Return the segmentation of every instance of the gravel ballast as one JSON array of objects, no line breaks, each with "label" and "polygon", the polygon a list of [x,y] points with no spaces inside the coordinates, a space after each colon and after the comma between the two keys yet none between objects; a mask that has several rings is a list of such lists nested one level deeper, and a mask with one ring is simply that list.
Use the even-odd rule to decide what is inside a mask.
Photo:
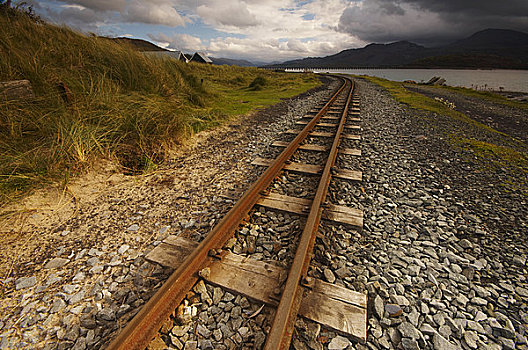
[{"label": "gravel ballast", "polygon": [[[363,150],[359,160],[341,156],[337,164],[364,172],[361,184],[336,181],[330,185],[331,202],[360,209],[364,212],[364,230],[359,232],[344,225],[321,223],[325,239],[316,239],[311,275],[369,295],[367,345],[361,345],[350,338],[303,319],[297,321],[292,346],[297,349],[527,349],[528,324],[527,203],[526,193],[510,184],[519,173],[512,174],[509,168],[493,166],[451,141],[449,134],[453,132],[505,145],[503,137],[447,117],[413,110],[396,102],[384,89],[358,79],[361,102],[361,142],[345,140],[344,146]],[[199,242],[263,169],[249,164],[256,157],[268,157],[278,149],[270,146],[281,131],[295,128],[295,121],[319,103],[336,85],[325,89],[260,112],[254,119],[233,125],[206,138],[158,172],[139,181],[108,190],[97,199],[82,206],[76,216],[61,224],[34,254],[16,265],[9,277],[0,282],[3,301],[0,322],[0,349],[23,348],[73,349],[100,348],[131,318],[172,271],[146,261],[143,256],[169,234],[181,234]],[[179,349],[261,348],[274,310],[204,283],[194,287],[188,302],[164,329],[163,344]],[[253,211],[248,227],[239,229],[232,251],[287,266],[293,255],[282,232],[298,232],[303,218],[265,209]],[[288,194],[289,183],[298,177],[289,175],[276,186]],[[490,103],[472,100],[471,111],[491,108]],[[179,327],[177,316],[193,322],[192,328]],[[256,227],[274,221],[278,230],[266,230]],[[526,112],[515,110],[515,118],[528,118]],[[310,156],[301,155],[298,159],[309,160]]]},{"label": "gravel ballast", "polygon": [[279,133],[295,127],[295,122],[327,97],[339,85],[336,79],[323,78],[325,84],[319,88],[260,111],[250,116],[243,116],[224,127],[197,135],[192,143],[180,150],[161,168],[146,176],[130,177],[110,173],[102,175],[103,184],[81,183],[90,195],[89,199],[75,198],[75,209],[65,220],[50,209],[32,209],[22,228],[17,225],[6,226],[3,242],[0,288],[2,303],[0,311],[0,349],[26,348],[65,349],[103,349],[109,341],[154,293],[173,271],[145,260],[145,255],[170,234],[179,234],[198,242],[205,236],[264,169],[250,164],[256,157],[281,150],[270,146]]}]

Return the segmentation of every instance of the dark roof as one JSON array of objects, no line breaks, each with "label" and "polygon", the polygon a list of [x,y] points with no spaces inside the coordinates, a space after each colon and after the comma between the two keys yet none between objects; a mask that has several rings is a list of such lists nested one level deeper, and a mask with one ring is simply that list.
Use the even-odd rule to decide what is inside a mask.
[{"label": "dark roof", "polygon": [[169,57],[177,59],[185,62],[189,61],[189,57],[182,52],[180,51],[146,51],[143,53],[150,55],[161,57]]},{"label": "dark roof", "polygon": [[201,52],[195,52],[195,54],[191,57],[190,61],[193,61],[207,63],[213,63],[211,59],[209,59],[205,53]]}]

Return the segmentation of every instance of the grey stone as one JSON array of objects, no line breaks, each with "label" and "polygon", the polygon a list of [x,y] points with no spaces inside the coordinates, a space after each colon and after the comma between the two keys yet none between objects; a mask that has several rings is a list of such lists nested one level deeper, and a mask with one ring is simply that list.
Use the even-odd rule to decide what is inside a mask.
[{"label": "grey stone", "polygon": [[499,340],[502,345],[504,350],[515,350],[515,344],[513,340],[511,339],[504,338],[500,337]]},{"label": "grey stone", "polygon": [[450,342],[443,337],[439,334],[435,334],[433,337],[433,346],[434,350],[457,350],[460,348],[454,344]]},{"label": "grey stone", "polygon": [[335,277],[333,273],[330,269],[327,268],[323,271],[325,279],[330,283],[336,282],[335,281]]},{"label": "grey stone", "polygon": [[90,266],[94,266],[100,262],[99,258],[97,257],[91,257],[93,258],[89,258],[86,262],[86,264]]},{"label": "grey stone", "polygon": [[466,239],[463,239],[458,242],[458,243],[461,247],[465,249],[469,249],[473,248],[473,245],[470,241]]},{"label": "grey stone", "polygon": [[526,264],[526,260],[527,260],[526,256],[520,255],[515,255],[513,258],[513,263],[517,265],[521,265],[522,266]]},{"label": "grey stone", "polygon": [[115,312],[110,308],[103,308],[97,312],[96,317],[98,320],[109,321],[113,321],[116,319],[115,314]]},{"label": "grey stone", "polygon": [[95,329],[97,325],[94,319],[91,315],[87,315],[80,318],[80,323],[81,327],[88,329]]},{"label": "grey stone", "polygon": [[419,350],[420,348],[420,347],[417,341],[413,339],[408,338],[404,338],[401,340],[401,344],[404,350]]},{"label": "grey stone", "polygon": [[419,331],[409,322],[404,322],[398,326],[398,330],[399,330],[403,338],[410,338],[414,340],[419,339],[420,335]]},{"label": "grey stone", "polygon": [[375,315],[378,319],[382,319],[383,318],[384,310],[384,305],[383,300],[379,295],[375,295],[377,296],[374,299],[374,311]]},{"label": "grey stone", "polygon": [[328,347],[329,350],[340,350],[345,349],[352,344],[351,343],[347,338],[337,335],[339,336],[334,337],[329,344]]},{"label": "grey stone", "polygon": [[426,323],[425,323],[421,325],[420,330],[423,334],[426,334],[431,336],[438,332],[430,325]]},{"label": "grey stone", "polygon": [[385,307],[385,311],[387,311],[390,317],[396,317],[400,316],[403,312],[402,308],[398,305],[394,304],[386,304]]},{"label": "grey stone", "polygon": [[32,277],[24,277],[18,278],[15,282],[15,286],[16,290],[19,290],[29,288],[35,286],[37,281],[35,276],[30,276]]},{"label": "grey stone", "polygon": [[487,300],[484,299],[479,297],[473,297],[470,302],[476,305],[482,306],[486,306],[488,304]]},{"label": "grey stone", "polygon": [[49,312],[52,313],[56,313],[62,310],[66,305],[65,301],[63,299],[59,298],[54,301]]},{"label": "grey stone", "polygon": [[122,244],[118,250],[118,254],[121,255],[122,255],[131,247],[127,244],[123,244],[123,246]]},{"label": "grey stone", "polygon": [[476,349],[477,347],[478,334],[476,332],[472,331],[468,331],[463,333],[463,337],[465,342],[467,346],[473,349]]},{"label": "grey stone", "polygon": [[197,326],[196,330],[197,334],[198,334],[203,337],[207,339],[208,338],[211,336],[211,331],[206,327],[200,323]]},{"label": "grey stone", "polygon": [[67,264],[70,260],[69,259],[61,258],[54,258],[46,263],[44,267],[46,269],[53,269],[62,267]]},{"label": "grey stone", "polygon": [[188,341],[184,343],[186,344],[185,345],[184,350],[197,350],[198,346],[197,342],[195,341]]},{"label": "grey stone", "polygon": [[515,292],[519,295],[524,298],[528,298],[528,289],[519,286],[515,288]]},{"label": "grey stone", "polygon": [[71,304],[75,304],[79,302],[84,299],[85,293],[87,293],[83,290],[82,290],[77,293],[73,295],[69,298],[68,299],[68,303]]},{"label": "grey stone", "polygon": [[126,229],[129,231],[130,231],[134,232],[139,230],[139,225],[137,224],[133,224]]}]

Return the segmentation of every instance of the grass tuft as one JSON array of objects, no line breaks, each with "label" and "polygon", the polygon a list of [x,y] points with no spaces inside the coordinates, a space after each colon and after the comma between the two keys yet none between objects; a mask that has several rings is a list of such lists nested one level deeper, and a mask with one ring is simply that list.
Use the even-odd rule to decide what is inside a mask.
[{"label": "grass tuft", "polygon": [[[278,73],[250,68],[188,64],[172,59],[144,55],[127,44],[78,33],[68,28],[51,25],[20,11],[12,9],[0,12],[0,81],[29,79],[36,97],[25,101],[0,101],[0,204],[11,200],[37,186],[64,178],[65,173],[74,175],[85,170],[101,158],[116,160],[128,173],[137,174],[155,169],[168,150],[196,132],[222,124],[234,116],[247,113],[301,93],[320,84],[315,75]],[[259,81],[259,77],[266,82],[254,90],[248,89],[248,82]],[[72,98],[64,98],[64,85]]]},{"label": "grass tuft", "polygon": [[266,79],[264,77],[258,76],[250,83],[248,87],[250,90],[257,91],[262,90],[262,89],[267,83]]}]

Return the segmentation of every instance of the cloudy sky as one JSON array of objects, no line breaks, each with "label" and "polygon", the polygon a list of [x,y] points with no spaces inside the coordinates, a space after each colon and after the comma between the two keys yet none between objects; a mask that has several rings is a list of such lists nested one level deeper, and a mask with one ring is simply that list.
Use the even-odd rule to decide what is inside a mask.
[{"label": "cloudy sky", "polygon": [[280,61],[301,57],[329,55],[348,48],[362,47],[370,42],[385,43],[401,40],[407,40],[428,46],[443,44],[463,37],[486,28],[505,28],[528,32],[528,0],[312,0],[65,0],[26,0],[43,18],[81,30],[108,36],[124,36],[145,39],[167,48],[192,52],[202,50],[215,57],[241,58],[262,62]]}]

